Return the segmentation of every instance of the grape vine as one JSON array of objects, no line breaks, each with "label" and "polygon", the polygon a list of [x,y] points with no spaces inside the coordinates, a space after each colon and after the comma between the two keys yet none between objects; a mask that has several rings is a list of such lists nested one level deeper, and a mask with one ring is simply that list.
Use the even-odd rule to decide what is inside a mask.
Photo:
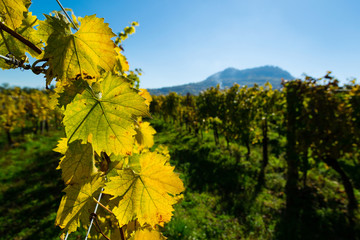
[{"label": "grape vine", "polygon": [[[337,174],[338,181],[342,183],[346,218],[351,227],[358,219],[359,203],[357,194],[358,184],[357,174],[359,166],[358,162],[360,139],[360,87],[355,80],[343,86],[339,86],[339,81],[328,72],[323,78],[316,79],[308,76],[303,79],[298,79],[282,82],[282,89],[273,89],[268,83],[263,86],[241,87],[236,83],[231,88],[220,89],[219,85],[203,91],[197,96],[181,96],[175,93],[170,93],[166,96],[154,96],[150,108],[152,114],[175,126],[180,132],[184,126],[189,135],[202,139],[204,133],[212,131],[215,144],[220,148],[225,149],[224,142],[226,142],[226,151],[235,158],[238,163],[256,159],[255,157],[249,158],[253,147],[262,147],[262,161],[258,166],[257,183],[253,190],[255,197],[266,185],[267,177],[266,170],[271,163],[270,152],[280,160],[283,150],[285,162],[279,170],[286,173],[286,185],[284,190],[286,197],[286,205],[280,231],[284,235],[282,239],[297,239],[300,234],[301,217],[306,211],[302,202],[303,194],[312,187],[311,179],[315,169],[319,170],[323,166]],[[240,155],[236,148],[232,148],[232,144],[241,146],[247,149],[246,154]],[[349,236],[356,236],[355,231],[348,230]],[[321,177],[325,178],[329,174],[325,171]],[[252,162],[252,167],[256,166],[257,162]],[[278,162],[273,165],[281,166]],[[281,144],[282,139],[286,140]]]},{"label": "grape vine", "polygon": [[[95,16],[76,17],[72,12],[72,18],[64,11],[45,15],[45,20],[41,21],[29,11],[31,0],[3,0],[0,4],[0,56],[0,67],[4,69],[19,68],[30,69],[37,74],[44,73],[47,87],[55,80],[56,86],[49,105],[60,108],[64,116],[63,121],[66,137],[60,140],[55,150],[63,155],[59,164],[66,187],[57,214],[55,224],[63,229],[62,239],[82,226],[88,229],[88,237],[99,239],[103,237],[107,239],[164,239],[158,228],[171,220],[174,205],[181,199],[184,188],[183,183],[170,164],[168,155],[160,149],[150,150],[154,143],[153,138],[155,131],[143,118],[150,117],[149,108],[151,98],[145,89],[136,89],[135,84],[138,80],[136,73],[129,71],[128,63],[122,53],[122,41],[135,31],[136,22],[117,36],[103,19]],[[31,66],[28,62],[27,53],[38,60]]]}]

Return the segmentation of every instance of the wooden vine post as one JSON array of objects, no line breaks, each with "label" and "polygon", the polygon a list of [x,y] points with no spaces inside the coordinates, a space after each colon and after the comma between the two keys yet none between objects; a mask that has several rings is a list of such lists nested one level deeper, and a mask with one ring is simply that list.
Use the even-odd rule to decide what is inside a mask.
[{"label": "wooden vine post", "polygon": [[[17,68],[32,69],[35,74],[45,73],[46,87],[54,81],[56,85],[52,100],[52,106],[61,108],[64,116],[63,120],[66,136],[60,140],[55,150],[63,154],[59,164],[66,187],[57,214],[55,224],[64,230],[61,238],[67,238],[70,232],[75,232],[81,226],[89,229],[87,237],[95,239],[164,239],[157,226],[162,226],[172,218],[173,205],[181,199],[184,188],[182,181],[169,163],[169,158],[159,150],[152,151],[154,129],[142,119],[150,117],[149,108],[151,97],[146,90],[134,88],[134,84],[129,75],[129,67],[125,57],[121,53],[121,42],[134,32],[135,23],[116,36],[103,19],[93,15],[80,18],[73,15],[71,20],[66,12],[56,12],[51,15],[45,15],[46,19],[42,22],[29,12],[30,0],[3,0],[0,4],[0,56],[0,68],[5,69]],[[25,52],[38,59],[31,67],[27,62]],[[44,62],[41,67],[35,65],[40,62]],[[94,226],[90,232],[90,220]]]}]

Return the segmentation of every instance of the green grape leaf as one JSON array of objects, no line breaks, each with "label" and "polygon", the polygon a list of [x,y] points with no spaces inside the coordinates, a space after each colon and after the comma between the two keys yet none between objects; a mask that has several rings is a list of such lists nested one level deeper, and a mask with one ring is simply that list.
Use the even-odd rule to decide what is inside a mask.
[{"label": "green grape leaf", "polygon": [[30,0],[1,0],[0,3],[0,17],[1,21],[5,23],[5,25],[6,25],[14,30],[20,26],[21,25],[24,18],[23,13],[28,11],[28,7],[30,6],[31,2]]},{"label": "green grape leaf", "polygon": [[114,207],[112,211],[118,219],[120,226],[124,225],[136,218],[141,225],[149,224],[153,227],[157,224],[162,225],[166,222],[170,221],[173,209],[172,205],[177,202],[176,195],[180,194],[184,189],[183,183],[177,174],[173,172],[174,167],[166,164],[167,158],[160,154],[149,152],[145,152],[140,157],[140,171],[135,171],[129,167],[122,170],[117,170],[118,176],[110,177],[110,182],[106,183],[104,193],[114,196]]},{"label": "green grape leaf", "polygon": [[43,21],[39,21],[39,25],[37,35],[46,43],[48,42],[49,38],[52,38],[52,41],[56,40],[56,38],[59,38],[71,35],[72,34],[70,24],[63,18],[59,18],[57,17],[44,14],[46,19]]},{"label": "green grape leaf", "polygon": [[85,80],[80,79],[78,79],[71,82],[72,83],[67,82],[59,81],[56,83],[56,87],[54,90],[54,95],[51,97],[53,102],[54,107],[56,106],[60,107],[60,108],[64,106],[66,108],[67,104],[69,104],[75,97],[78,93],[82,93],[88,85]]},{"label": "green grape leaf", "polygon": [[49,79],[56,78],[65,81],[69,79],[73,79],[80,74],[82,77],[86,74],[93,77],[100,77],[100,70],[110,71],[114,68],[116,61],[115,43],[110,38],[116,36],[102,18],[98,18],[94,15],[84,17],[79,20],[81,24],[79,29],[74,35],[71,31],[70,25],[63,20],[55,17],[46,15],[46,20],[40,23],[39,29],[41,38],[48,43],[45,49],[45,58],[49,58],[49,68],[47,72]]},{"label": "green grape leaf", "polygon": [[96,175],[81,184],[76,184],[67,186],[63,191],[67,194],[62,197],[56,218],[55,224],[64,229],[65,228],[70,232],[75,231],[80,224],[80,220],[81,221],[88,224],[90,213],[94,211],[95,203],[93,197],[97,199],[104,184],[103,178],[98,175]]},{"label": "green grape leaf", "polygon": [[130,84],[125,80],[119,76],[113,75],[109,72],[100,83],[100,92],[96,94],[91,90],[87,89],[81,94],[78,94],[71,103],[67,105],[63,122],[65,126],[65,130],[69,143],[78,139],[81,139],[83,143],[91,142],[96,153],[103,151],[110,155],[112,152],[116,155],[121,154],[129,154],[132,150],[134,140],[133,137],[136,133],[134,129],[134,124],[138,116],[149,116],[148,110],[143,98],[137,94],[136,90],[130,88]]},{"label": "green grape leaf", "polygon": [[59,164],[59,168],[62,169],[62,177],[66,185],[67,184],[73,184],[82,182],[84,178],[91,176],[97,173],[97,170],[94,164],[94,156],[91,144],[81,144],[80,141],[75,141],[70,144],[66,152],[64,157]]}]

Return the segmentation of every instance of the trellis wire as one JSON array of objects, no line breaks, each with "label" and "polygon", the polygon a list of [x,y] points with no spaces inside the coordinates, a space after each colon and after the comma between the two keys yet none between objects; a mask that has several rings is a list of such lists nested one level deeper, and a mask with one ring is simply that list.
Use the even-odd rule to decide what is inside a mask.
[{"label": "trellis wire", "polygon": [[2,55],[0,55],[0,59],[1,58],[5,60],[11,62],[15,60],[12,58],[7,57]]},{"label": "trellis wire", "polygon": [[[88,238],[89,233],[90,235],[90,231],[94,221],[94,218],[92,218],[85,238],[85,240],[89,239]],[[102,188],[97,201],[100,202],[102,195],[102,191],[103,193],[104,188]],[[94,208],[94,213],[96,213],[99,205],[99,203],[96,203],[95,210]],[[64,240],[67,240],[68,236],[70,235],[68,231],[67,233]]]},{"label": "trellis wire", "polygon": [[11,54],[9,54],[6,56],[0,55],[0,59],[4,59],[7,63],[13,64],[15,67],[19,67],[26,70],[32,69],[31,65],[29,64],[24,64],[24,62],[19,60],[12,56],[8,56]]},{"label": "trellis wire", "polygon": [[[94,218],[92,218],[90,224],[89,228],[88,229],[87,236],[86,234],[85,240],[89,239],[88,238],[88,236],[89,234],[94,221]],[[98,202],[100,202],[102,195],[102,191],[105,189],[103,188],[102,187],[100,194],[98,198]],[[95,210],[94,208],[94,212],[95,214],[99,205],[99,203],[96,203]]]},{"label": "trellis wire", "polygon": [[65,14],[68,19],[72,24],[77,31],[78,29],[73,21],[67,13],[63,6],[62,5],[59,0],[56,0],[59,5]]}]

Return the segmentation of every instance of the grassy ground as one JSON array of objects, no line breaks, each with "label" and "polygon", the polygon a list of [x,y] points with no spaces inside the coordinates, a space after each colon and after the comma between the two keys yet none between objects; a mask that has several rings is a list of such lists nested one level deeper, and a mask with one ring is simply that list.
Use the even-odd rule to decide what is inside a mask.
[{"label": "grassy ground", "polygon": [[60,234],[54,226],[54,220],[56,215],[56,211],[61,198],[61,192],[64,187],[60,178],[60,172],[56,170],[59,157],[56,153],[52,151],[60,134],[58,133],[53,136],[39,136],[27,135],[25,141],[10,149],[2,148],[0,156],[0,210],[1,214],[0,219],[0,239],[52,239]]},{"label": "grassy ground", "polygon": [[[153,120],[153,125],[158,132],[155,138],[156,145],[164,144],[169,146],[172,163],[181,174],[187,188],[183,202],[175,207],[176,211],[173,219],[165,228],[165,235],[171,239],[256,239],[260,237],[268,239],[272,238],[280,211],[284,204],[284,197],[269,193],[257,193],[253,190],[256,184],[257,171],[260,165],[261,152],[257,149],[252,153],[250,160],[244,159],[246,149],[234,144],[230,145],[230,151],[225,147],[226,143],[221,138],[222,146],[216,146],[211,133],[204,133],[202,138],[190,134],[184,130],[174,129],[171,125],[167,125],[160,121]],[[282,176],[275,174],[268,177],[281,188],[284,186],[285,182]],[[259,206],[265,204],[270,210],[255,212]]]},{"label": "grassy ground", "polygon": [[[166,236],[170,239],[276,239],[280,237],[285,223],[281,221],[285,207],[286,166],[284,156],[286,142],[284,138],[279,138],[277,134],[270,133],[269,162],[265,174],[265,185],[258,190],[257,178],[259,174],[262,159],[261,146],[256,144],[252,146],[252,152],[249,158],[246,158],[246,149],[233,142],[227,149],[225,139],[220,139],[220,145],[216,146],[211,132],[204,133],[202,137],[191,134],[184,130],[158,120],[151,121],[158,132],[155,143],[168,145],[173,164],[177,167],[177,171],[181,172],[187,188],[183,202],[176,206],[175,218],[165,227]],[[300,181],[300,196],[302,204],[302,210],[299,217],[299,239],[353,239],[349,233],[353,232],[360,240],[360,228],[359,221],[352,224],[348,221],[346,208],[347,198],[340,178],[335,171],[323,164],[319,164],[310,159],[310,169],[305,187]],[[343,165],[353,171],[359,168],[354,165]],[[356,188],[355,192],[357,199],[360,199],[360,193]],[[360,219],[359,211],[355,219]]]},{"label": "grassy ground", "polygon": [[[228,149],[223,138],[220,146],[216,146],[211,132],[204,133],[202,137],[190,134],[183,129],[177,129],[158,120],[153,120],[152,124],[158,132],[155,138],[156,146],[167,145],[171,155],[171,163],[176,166],[176,170],[184,181],[186,188],[182,202],[176,205],[173,220],[162,229],[169,239],[190,239],[194,240],[211,239],[276,239],[281,231],[281,219],[285,204],[285,163],[283,156],[285,141],[274,136],[271,137],[270,160],[266,172],[265,185],[258,191],[256,187],[262,157],[260,146],[254,145],[250,158],[246,159],[246,149],[233,142]],[[4,140],[0,137],[0,205],[0,239],[57,239],[61,231],[53,225],[64,186],[61,180],[61,172],[56,169],[60,156],[52,151],[62,134],[56,131],[47,136],[26,135],[25,140],[10,148],[5,147]],[[356,229],[351,229],[346,217],[346,196],[337,174],[323,164],[309,171],[307,185],[301,192],[304,211],[301,215],[301,239],[347,239],[347,232],[352,231],[359,233],[359,220],[356,224]],[[72,233],[69,239],[83,239],[83,232]],[[360,200],[360,192],[356,189],[356,196]]]},{"label": "grassy ground", "polygon": [[[56,169],[59,161],[60,155],[52,150],[56,146],[58,139],[62,136],[62,132],[52,132],[47,135],[37,135],[29,134],[25,135],[25,139],[17,139],[17,143],[14,146],[10,147],[5,144],[1,144],[0,155],[0,239],[8,240],[11,239],[17,240],[28,239],[58,239],[61,232],[54,224],[57,210],[60,202],[64,185],[61,179],[61,172]],[[74,234],[70,239],[75,239],[82,234]],[[0,142],[4,142],[1,138]]]}]

